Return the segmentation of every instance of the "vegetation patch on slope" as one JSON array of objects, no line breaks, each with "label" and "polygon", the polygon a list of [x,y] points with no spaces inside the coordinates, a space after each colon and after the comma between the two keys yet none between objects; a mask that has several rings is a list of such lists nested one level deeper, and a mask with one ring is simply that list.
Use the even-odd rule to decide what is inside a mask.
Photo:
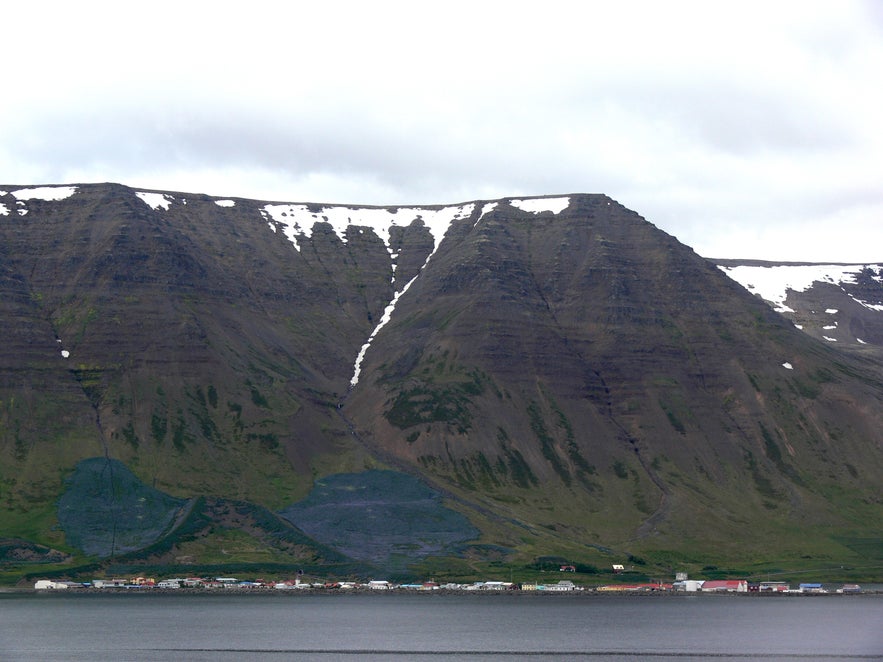
[{"label": "vegetation patch on slope", "polygon": [[120,461],[107,458],[90,458],[80,462],[67,482],[67,489],[58,501],[58,519],[69,544],[90,555],[105,557],[142,548],[153,543],[171,528],[187,502],[171,496],[144,484]]},{"label": "vegetation patch on slope", "polygon": [[360,473],[331,475],[318,481],[307,499],[283,509],[281,515],[315,539],[353,558],[392,568],[401,567],[427,556],[455,554],[461,544],[478,537],[480,533],[463,515],[444,506],[441,495],[415,478],[403,473],[384,470],[372,470]]}]

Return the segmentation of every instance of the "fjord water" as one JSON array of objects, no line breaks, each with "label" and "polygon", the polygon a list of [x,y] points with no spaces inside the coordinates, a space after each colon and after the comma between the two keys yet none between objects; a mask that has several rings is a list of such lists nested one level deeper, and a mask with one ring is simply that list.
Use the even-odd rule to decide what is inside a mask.
[{"label": "fjord water", "polygon": [[697,595],[664,596],[438,595],[63,595],[1,594],[0,599],[0,659],[8,661],[141,660],[160,662],[184,660],[262,660],[503,659],[532,658],[629,660],[649,656],[653,659],[879,659],[883,654],[883,596],[760,597]]}]

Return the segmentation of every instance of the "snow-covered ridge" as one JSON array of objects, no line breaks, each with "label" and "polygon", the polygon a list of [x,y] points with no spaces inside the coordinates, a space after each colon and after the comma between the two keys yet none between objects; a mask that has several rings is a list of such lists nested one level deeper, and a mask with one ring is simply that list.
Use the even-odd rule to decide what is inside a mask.
[{"label": "snow-covered ridge", "polygon": [[392,226],[406,226],[419,218],[432,234],[436,248],[454,220],[470,217],[475,207],[474,203],[438,208],[405,207],[389,209],[334,206],[324,206],[313,212],[307,204],[268,204],[261,209],[272,230],[276,231],[278,226],[299,251],[301,247],[299,241],[301,237],[310,238],[315,222],[328,222],[341,240],[345,242],[347,229],[351,226],[371,228],[384,243],[391,254],[389,231]]},{"label": "snow-covered ridge", "polygon": [[[814,282],[828,283],[839,287],[844,283],[855,283],[857,275],[865,268],[870,268],[878,274],[883,268],[882,264],[852,265],[815,264],[811,265],[786,265],[764,266],[749,265],[727,266],[721,265],[720,269],[730,277],[751,292],[772,303],[778,312],[795,312],[784,304],[789,291],[802,292],[810,288]],[[850,297],[866,308],[883,311],[883,306]],[[878,275],[873,278],[879,282],[883,282],[883,278]]]}]

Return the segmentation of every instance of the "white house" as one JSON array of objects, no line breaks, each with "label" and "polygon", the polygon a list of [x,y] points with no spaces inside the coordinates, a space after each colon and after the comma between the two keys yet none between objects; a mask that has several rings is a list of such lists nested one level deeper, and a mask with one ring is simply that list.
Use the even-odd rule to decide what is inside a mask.
[{"label": "white house", "polygon": [[748,582],[745,580],[706,580],[701,587],[701,591],[706,592],[748,592]]},{"label": "white house", "polygon": [[672,586],[675,591],[697,592],[701,590],[705,580],[695,580],[685,579],[674,582]]},{"label": "white house", "polygon": [[500,581],[486,581],[481,588],[484,590],[504,590],[511,587],[511,583],[504,582]]},{"label": "white house", "polygon": [[34,589],[37,590],[47,590],[68,589],[68,584],[61,582],[56,582],[49,580],[42,579],[44,580],[38,580],[35,582]]}]

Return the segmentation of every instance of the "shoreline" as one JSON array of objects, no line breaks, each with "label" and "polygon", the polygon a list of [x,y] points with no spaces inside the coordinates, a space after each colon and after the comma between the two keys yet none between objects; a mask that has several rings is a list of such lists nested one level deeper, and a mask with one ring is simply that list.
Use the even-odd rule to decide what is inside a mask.
[{"label": "shoreline", "polygon": [[245,596],[259,598],[337,597],[342,598],[351,596],[394,597],[410,596],[427,597],[449,597],[460,596],[481,598],[522,597],[541,599],[552,597],[560,597],[568,599],[603,599],[613,597],[623,597],[641,599],[713,598],[784,599],[807,598],[831,598],[880,597],[883,591],[877,590],[865,590],[858,592],[790,593],[760,592],[666,591],[592,590],[555,591],[513,590],[455,590],[447,589],[425,590],[393,589],[389,590],[361,589],[240,589],[236,588],[218,589],[182,588],[178,589],[136,588],[96,588],[42,589],[1,587],[0,596],[63,596],[88,598],[98,596],[148,596],[165,597],[172,596],[215,597],[219,598]]}]

